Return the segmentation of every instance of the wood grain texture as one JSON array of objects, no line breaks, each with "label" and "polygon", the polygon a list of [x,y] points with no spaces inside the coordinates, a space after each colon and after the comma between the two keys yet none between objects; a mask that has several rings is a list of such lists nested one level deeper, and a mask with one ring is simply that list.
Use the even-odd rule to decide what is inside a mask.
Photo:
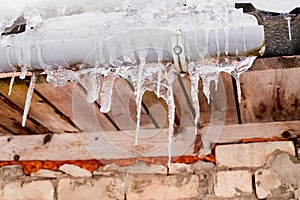
[{"label": "wood grain texture", "polygon": [[[73,124],[81,131],[86,131],[84,132],[103,130],[101,131],[116,130],[113,124],[99,111],[98,107],[94,104],[90,104],[86,102],[86,95],[82,89],[75,83],[69,82],[65,86],[59,87],[55,87],[49,84],[44,83],[36,85],[36,90],[41,94],[55,107],[63,114],[70,119]],[[92,116],[96,117],[93,119],[90,117]]]},{"label": "wood grain texture", "polygon": [[[75,128],[66,121],[58,114],[57,115],[56,110],[49,105],[44,102],[42,98],[40,98],[37,94],[33,93],[31,104],[28,117],[29,119],[32,118],[40,124],[45,127],[51,132],[57,133],[70,132],[77,132],[76,128]],[[11,96],[8,96],[9,85],[7,84],[1,84],[0,91],[0,93],[12,102],[21,109],[24,107],[28,88],[27,85],[23,84],[15,84]]]},{"label": "wood grain texture", "polygon": [[30,118],[28,119],[26,127],[22,127],[22,114],[16,110],[4,100],[1,98],[4,96],[0,96],[0,126],[3,128],[0,131],[1,135],[6,133],[19,135],[20,134],[24,135],[31,134],[35,134],[48,133],[48,131],[45,127],[36,125]]},{"label": "wood grain texture", "polygon": [[[200,107],[200,117],[199,121],[201,126],[215,125],[220,124],[238,124],[238,118],[232,82],[231,76],[225,73],[221,73],[218,81],[217,90],[215,90],[215,84],[216,83],[212,82],[210,88],[210,98],[211,102],[208,104],[207,100],[202,90],[203,86],[201,78],[199,84],[199,91],[198,96]],[[190,80],[188,75],[187,77],[183,79],[184,83],[185,91],[186,89],[189,99],[189,101],[192,102],[191,93],[191,85]]]},{"label": "wood grain texture", "polygon": [[[141,137],[138,145],[134,145],[134,131],[95,132],[85,133],[74,133],[54,134],[45,144],[45,135],[15,136],[0,136],[0,161],[10,161],[17,157],[21,160],[79,160],[102,159],[118,159],[144,157],[151,157],[168,156],[167,143],[168,145],[167,133],[168,129],[162,129],[152,130],[142,130],[140,134]],[[205,127],[198,130],[202,135],[203,142],[208,144],[237,142],[243,139],[260,138],[268,138],[281,137],[283,131],[289,131],[291,137],[296,136],[300,130],[300,121],[289,121],[285,122],[259,123],[239,125],[227,125],[222,127],[219,132],[215,132],[216,127]],[[194,134],[194,127],[182,129],[173,139],[172,152],[172,156],[193,155],[195,135]]]},{"label": "wood grain texture", "polygon": [[242,101],[240,105],[242,123],[266,122],[275,121],[300,120],[300,68],[291,68],[289,69],[274,69],[268,70],[247,72],[241,76]]},{"label": "wood grain texture", "polygon": [[262,70],[275,69],[294,68],[300,68],[300,56],[298,55],[294,55],[292,56],[284,56],[272,57],[262,58],[258,58],[254,61],[253,66],[248,70],[253,71]]}]

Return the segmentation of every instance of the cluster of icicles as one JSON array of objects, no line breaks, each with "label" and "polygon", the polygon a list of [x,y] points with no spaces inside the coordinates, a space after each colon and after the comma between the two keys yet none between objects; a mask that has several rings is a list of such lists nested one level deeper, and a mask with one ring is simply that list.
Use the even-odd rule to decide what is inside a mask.
[{"label": "cluster of icicles", "polygon": [[[87,94],[87,100],[90,104],[97,100],[100,93],[101,103],[100,111],[106,113],[110,111],[111,102],[115,78],[119,77],[127,79],[132,82],[134,89],[135,99],[137,106],[137,119],[135,141],[137,145],[139,136],[142,96],[146,90],[155,92],[158,98],[163,98],[168,106],[168,118],[169,122],[168,137],[169,143],[168,147],[169,155],[169,160],[168,165],[170,165],[171,159],[173,128],[175,116],[175,107],[173,93],[173,83],[179,75],[172,63],[162,63],[162,53],[157,52],[158,56],[157,63],[146,63],[146,59],[147,51],[140,50],[138,55],[139,59],[135,60],[134,56],[126,55],[123,59],[137,64],[127,65],[123,65],[122,61],[119,61],[119,66],[109,67],[102,67],[96,66],[92,68],[83,69],[76,71],[65,69],[46,71],[47,75],[47,81],[55,86],[63,86],[69,81],[78,82],[83,76],[86,80]],[[225,72],[230,74],[236,79],[238,95],[240,101],[241,97],[240,83],[239,78],[241,74],[251,67],[256,57],[250,56],[248,57],[220,57],[210,58],[188,63],[188,71],[191,81],[191,94],[194,107],[196,112],[195,119],[195,135],[197,131],[198,120],[200,116],[200,109],[198,97],[198,83],[201,77],[203,84],[203,91],[209,103],[210,99],[210,84],[213,80],[217,84],[220,72]],[[24,111],[22,125],[25,126],[27,116],[29,111],[32,95],[38,75],[32,72],[32,75],[27,95]],[[15,76],[13,76],[11,80],[9,94],[11,93],[12,88]],[[22,71],[20,78],[25,78],[26,71]],[[104,76],[104,81],[102,86],[100,82],[100,76]]]}]

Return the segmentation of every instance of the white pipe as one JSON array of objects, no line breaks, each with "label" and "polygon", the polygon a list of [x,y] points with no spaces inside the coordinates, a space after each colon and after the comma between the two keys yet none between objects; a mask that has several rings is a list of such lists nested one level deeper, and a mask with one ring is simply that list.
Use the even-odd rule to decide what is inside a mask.
[{"label": "white pipe", "polygon": [[[152,62],[157,62],[157,55],[155,51],[160,50],[164,51],[163,61],[172,61],[172,50],[171,39],[174,30],[158,28],[142,28],[132,30],[111,36],[104,41],[98,40],[96,36],[86,38],[82,38],[67,40],[52,39],[48,40],[41,37],[43,39],[36,39],[28,33],[24,34],[9,36],[1,40],[0,53],[0,72],[13,72],[13,66],[25,66],[35,70],[50,68],[51,69],[64,68],[70,65],[80,63],[94,65],[98,62],[104,66],[112,63],[118,59],[122,59],[122,56],[142,49],[149,49],[146,60],[147,63]],[[222,28],[213,30],[214,29],[207,30],[201,29],[183,33],[185,41],[185,53],[190,55],[191,60],[200,59],[201,56],[208,57],[212,57],[217,56],[218,52],[224,55],[226,50],[226,46],[228,46],[229,55],[235,55],[237,50],[239,55],[245,55],[255,49],[260,49],[264,43],[264,33],[263,26],[246,26],[244,27],[234,27],[226,29]],[[218,33],[219,44],[216,44],[216,30]],[[226,39],[226,30],[228,30],[229,38]]]}]

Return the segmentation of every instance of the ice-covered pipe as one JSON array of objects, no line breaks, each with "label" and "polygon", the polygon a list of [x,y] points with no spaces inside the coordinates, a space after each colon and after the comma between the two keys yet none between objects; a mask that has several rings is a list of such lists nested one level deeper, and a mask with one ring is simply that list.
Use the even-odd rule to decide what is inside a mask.
[{"label": "ice-covered pipe", "polygon": [[[147,63],[158,62],[157,54],[154,51],[161,50],[164,52],[162,61],[173,62],[171,38],[174,34],[174,30],[157,28],[140,28],[107,37],[105,40],[98,39],[96,36],[76,39],[48,39],[41,36],[37,37],[28,33],[9,36],[1,40],[0,55],[0,72],[12,72],[14,67],[18,66],[23,67],[27,67],[33,70],[38,70],[64,68],[74,64],[81,63],[93,66],[98,63],[102,66],[114,65],[116,60],[124,62],[124,55],[133,54],[142,49],[148,49],[146,60]],[[256,55],[264,43],[264,31],[262,26],[247,26],[243,27],[239,27],[212,29],[202,29],[183,32],[184,37],[185,53],[190,61],[210,57],[226,55]]]}]

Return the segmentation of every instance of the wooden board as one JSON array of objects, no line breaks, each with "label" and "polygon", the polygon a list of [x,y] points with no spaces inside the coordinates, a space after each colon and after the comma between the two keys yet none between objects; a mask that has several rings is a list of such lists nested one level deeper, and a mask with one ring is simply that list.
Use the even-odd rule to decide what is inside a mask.
[{"label": "wooden board", "polygon": [[[40,124],[45,127],[51,132],[57,133],[70,132],[77,132],[77,129],[70,124],[58,114],[56,113],[55,108],[52,107],[43,101],[43,99],[36,94],[34,93],[32,97],[31,105],[28,116],[29,119],[32,118]],[[23,109],[23,108],[25,104],[26,96],[28,88],[27,85],[23,84],[18,84],[16,83],[13,88],[13,92],[12,92],[11,96],[8,96],[9,85],[7,84],[1,84],[0,91],[0,93],[16,105],[19,109]]]},{"label": "wooden board", "polygon": [[[52,85],[44,83],[44,84],[36,84],[36,90],[42,95],[54,106],[64,115],[69,119],[70,119],[72,124],[73,124],[77,127],[79,131],[89,132],[90,131],[98,131],[100,130],[105,131],[112,130],[116,130],[113,124],[99,111],[98,107],[94,104],[90,104],[86,102],[86,95],[82,89],[76,83],[69,82],[65,86],[57,87],[53,87]],[[92,119],[91,116],[95,116],[95,119]]]},{"label": "wooden board", "polygon": [[259,71],[252,71],[244,73],[241,77],[242,101],[240,105],[242,123],[267,122],[273,121],[300,120],[300,68],[291,68],[289,69],[275,69]]},{"label": "wooden board", "polygon": [[22,124],[22,114],[12,107],[12,105],[6,104],[9,102],[5,102],[5,97],[1,96],[0,97],[0,106],[1,104],[0,113],[0,126],[3,128],[0,131],[1,134],[6,134],[6,133],[19,135],[20,134],[26,135],[27,134],[35,134],[48,133],[48,131],[45,127],[36,125],[31,119],[28,119],[26,127],[22,127],[21,122]]},{"label": "wooden board", "polygon": [[[200,126],[216,125],[221,124],[238,124],[238,118],[235,99],[235,96],[233,88],[231,75],[225,73],[221,73],[218,82],[217,91],[215,91],[215,86],[214,82],[211,83],[210,92],[211,101],[209,105],[207,100],[202,90],[203,86],[201,78],[199,84],[199,91],[198,95],[200,106]],[[191,91],[191,85],[189,77],[183,79],[184,86],[189,98],[189,101],[192,102],[191,94],[190,89]]]},{"label": "wooden board", "polygon": [[282,56],[274,57],[262,58],[258,58],[254,61],[253,66],[248,70],[252,71],[261,70],[275,69],[294,68],[300,68],[300,56],[298,55],[294,55],[292,56]]},{"label": "wooden board", "polygon": [[[118,159],[142,157],[151,157],[168,156],[167,145],[167,129],[161,129],[155,133],[151,130],[142,130],[139,145],[135,146],[133,137],[134,131],[101,132],[85,133],[78,134],[73,133],[55,134],[45,144],[45,137],[50,137],[43,135],[17,136],[0,136],[0,161],[10,161],[15,159],[24,160],[79,160],[102,159]],[[240,141],[241,139],[260,138],[269,138],[280,137],[284,131],[288,131],[292,138],[296,136],[300,130],[300,121],[291,121],[287,122],[257,123],[252,124],[236,125],[229,125],[223,126],[219,133],[213,131],[216,127],[205,127],[200,129],[204,143],[230,143]],[[194,141],[195,137],[194,132],[194,128],[190,127],[182,130],[173,141],[173,156],[189,155],[193,155],[194,149]]]},{"label": "wooden board", "polygon": [[[125,79],[117,78],[115,84],[112,97],[112,104],[111,111],[110,113],[112,118],[118,126],[120,130],[133,130],[136,128],[137,116],[137,106],[135,100],[134,93],[128,82]],[[155,128],[155,126],[146,110],[142,105],[141,109],[141,113],[140,124],[141,129],[148,129]]]}]

